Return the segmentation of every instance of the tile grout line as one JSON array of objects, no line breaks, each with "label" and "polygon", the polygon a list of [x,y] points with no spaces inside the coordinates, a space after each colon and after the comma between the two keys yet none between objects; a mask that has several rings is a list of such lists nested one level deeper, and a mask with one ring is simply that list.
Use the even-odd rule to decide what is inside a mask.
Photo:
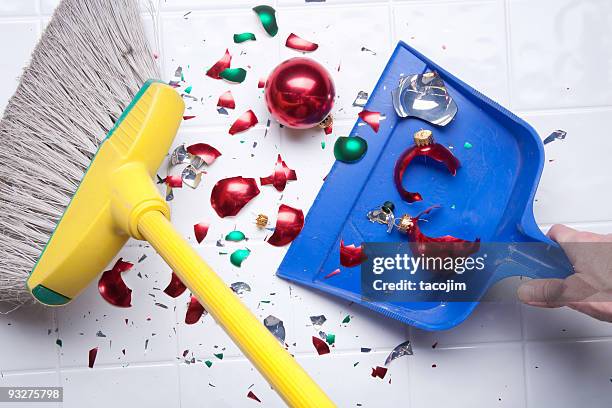
[{"label": "tile grout line", "polygon": [[513,107],[514,99],[512,83],[513,73],[512,55],[511,54],[512,45],[511,36],[510,13],[510,4],[508,0],[502,0],[503,2],[504,9],[506,52],[506,78],[507,82],[508,104],[512,109]]}]

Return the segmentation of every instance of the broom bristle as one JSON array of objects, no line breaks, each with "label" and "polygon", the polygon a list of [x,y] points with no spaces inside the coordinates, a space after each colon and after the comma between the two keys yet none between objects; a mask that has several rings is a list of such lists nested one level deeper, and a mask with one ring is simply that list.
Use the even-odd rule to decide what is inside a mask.
[{"label": "broom bristle", "polygon": [[148,44],[136,0],[63,0],[57,8],[32,56],[29,66],[24,70],[17,91],[9,102],[0,125],[0,301],[16,305],[28,302],[31,298],[25,286],[25,282],[76,190],[101,142],[112,128],[115,122],[147,79],[160,77],[153,53]]}]

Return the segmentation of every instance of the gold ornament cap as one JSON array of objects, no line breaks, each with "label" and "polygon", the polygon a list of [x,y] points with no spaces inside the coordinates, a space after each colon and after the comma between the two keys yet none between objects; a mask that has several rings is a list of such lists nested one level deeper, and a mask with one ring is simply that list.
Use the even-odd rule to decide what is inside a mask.
[{"label": "gold ornament cap", "polygon": [[433,135],[432,131],[428,130],[420,130],[414,134],[414,141],[417,146],[425,146],[429,145],[433,143]]},{"label": "gold ornament cap", "polygon": [[329,127],[333,125],[333,118],[331,114],[329,114],[325,119],[318,124],[319,127],[324,129]]}]

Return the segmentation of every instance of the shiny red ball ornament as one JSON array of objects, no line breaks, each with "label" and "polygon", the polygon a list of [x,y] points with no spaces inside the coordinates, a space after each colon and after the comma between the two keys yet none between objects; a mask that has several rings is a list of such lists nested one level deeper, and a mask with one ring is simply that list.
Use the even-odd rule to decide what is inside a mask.
[{"label": "shiny red ball ornament", "polygon": [[319,63],[309,58],[297,57],[285,61],[275,68],[268,78],[265,87],[265,97],[269,112],[281,124],[288,127],[298,129],[312,128],[322,122],[330,113],[334,103],[335,91],[333,80],[327,70]]}]

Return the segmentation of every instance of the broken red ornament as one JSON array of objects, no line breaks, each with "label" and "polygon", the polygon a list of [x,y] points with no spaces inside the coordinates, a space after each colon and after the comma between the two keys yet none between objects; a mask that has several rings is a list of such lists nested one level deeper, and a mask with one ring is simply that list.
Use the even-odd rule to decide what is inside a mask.
[{"label": "broken red ornament", "polygon": [[218,150],[211,146],[205,143],[198,143],[189,146],[186,148],[187,152],[193,155],[201,158],[207,165],[211,165],[216,159],[222,155]]},{"label": "broken red ornament", "polygon": [[177,175],[173,176],[168,176],[164,179],[164,183],[169,187],[174,188],[182,188],[182,180],[181,176]]},{"label": "broken red ornament", "polygon": [[256,196],[261,193],[254,178],[245,178],[238,176],[220,180],[215,185],[211,193],[211,204],[213,208],[220,217],[236,216],[243,207]]},{"label": "broken red ornament", "polygon": [[216,79],[220,79],[219,75],[224,69],[230,68],[231,62],[231,55],[228,49],[226,49],[224,56],[211,67],[206,73],[206,75],[212,78]]},{"label": "broken red ornament", "polygon": [[327,343],[323,340],[317,337],[313,336],[312,337],[312,342],[319,355],[322,355],[330,353],[330,349]]},{"label": "broken red ornament", "polygon": [[425,156],[444,164],[447,168],[451,175],[455,176],[460,164],[459,160],[453,155],[453,153],[444,146],[438,143],[434,143],[432,132],[428,130],[422,130],[415,133],[414,138],[415,145],[406,150],[399,158],[396,163],[394,170],[394,183],[402,199],[409,203],[422,200],[421,194],[417,192],[410,192],[405,189],[402,184],[402,179],[407,168],[414,158],[418,156]]},{"label": "broken red ornament", "polygon": [[206,310],[204,308],[200,303],[196,297],[192,295],[189,302],[188,307],[186,314],[185,321],[186,324],[191,325],[197,323]]},{"label": "broken red ornament", "polygon": [[375,378],[377,377],[383,379],[386,375],[388,369],[384,367],[376,366],[378,367],[372,368],[372,371],[371,376]]},{"label": "broken red ornament", "polygon": [[379,129],[381,116],[380,112],[376,112],[365,110],[364,110],[358,114],[359,118],[369,125],[373,130],[377,133]]},{"label": "broken red ornament", "polygon": [[318,48],[318,44],[305,40],[298,36],[293,33],[291,33],[288,37],[285,45],[289,48],[305,52],[310,52],[314,51]]},{"label": "broken red ornament", "polygon": [[98,283],[98,288],[99,292],[106,301],[111,304],[120,307],[131,307],[131,289],[127,287],[120,273],[127,271],[133,267],[132,263],[123,261],[121,257],[115,264],[112,269],[104,272],[101,277]]},{"label": "broken red ornament", "polygon": [[201,243],[208,233],[209,225],[208,223],[203,222],[194,225],[194,232],[197,243]]},{"label": "broken red ornament", "polygon": [[327,135],[331,134],[333,131],[333,125],[329,125],[324,128],[324,133]]},{"label": "broken red ornament", "polygon": [[441,258],[439,259],[466,257],[476,252],[480,249],[480,239],[478,238],[474,241],[469,241],[448,235],[440,237],[429,237],[422,233],[419,226],[419,222],[422,216],[431,212],[437,206],[432,206],[414,217],[407,215],[402,216],[396,225],[400,231],[408,235],[411,250],[414,256],[422,256],[428,258]]},{"label": "broken red ornament", "polygon": [[342,266],[349,267],[354,267],[359,265],[365,261],[366,257],[363,251],[363,247],[361,246],[357,247],[353,244],[345,246],[343,240],[341,240],[340,245],[340,262]]},{"label": "broken red ornament", "polygon": [[99,347],[95,347],[95,348],[90,349],[88,355],[88,366],[89,368],[93,368],[97,356],[98,348]]},{"label": "broken red ornament", "polygon": [[228,90],[219,97],[218,101],[217,106],[229,109],[235,109],[235,101],[233,96],[230,90]]},{"label": "broken red ornament", "polygon": [[304,225],[304,216],[302,210],[296,209],[286,205],[282,204],[279,208],[275,229],[273,235],[269,238],[267,242],[272,245],[278,247],[286,245],[294,240],[300,233]]},{"label": "broken red ornament", "polygon": [[282,192],[285,188],[288,180],[296,181],[297,177],[295,171],[289,168],[286,164],[282,159],[280,154],[278,154],[277,162],[276,162],[274,171],[271,176],[260,178],[261,185],[267,185],[271,184],[275,187],[277,191]]},{"label": "broken red ornament", "polygon": [[251,391],[249,391],[247,395],[247,397],[251,399],[261,403],[261,400]]},{"label": "broken red ornament", "polygon": [[256,125],[259,122],[255,114],[252,110],[248,110],[239,117],[232,125],[229,130],[229,134],[232,135],[245,131]]},{"label": "broken red ornament", "polygon": [[260,78],[258,82],[258,83],[257,87],[260,88],[264,88],[266,83],[266,79],[264,78]]},{"label": "broken red ornament", "polygon": [[173,298],[177,297],[186,291],[186,287],[174,272],[172,272],[171,280],[167,287],[164,289],[164,293]]}]

